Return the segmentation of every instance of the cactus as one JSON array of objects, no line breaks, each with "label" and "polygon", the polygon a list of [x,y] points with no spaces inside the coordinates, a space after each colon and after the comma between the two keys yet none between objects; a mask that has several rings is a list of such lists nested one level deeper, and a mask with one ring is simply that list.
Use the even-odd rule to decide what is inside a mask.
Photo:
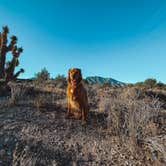
[{"label": "cactus", "polygon": [[9,31],[7,26],[6,26],[2,28],[2,31],[0,35],[0,40],[1,38],[0,43],[0,79],[4,78],[5,76],[5,63],[6,59],[7,47],[7,35]]},{"label": "cactus", "polygon": [[[2,32],[0,32],[0,79],[4,80],[8,82],[8,81],[17,79],[17,78],[20,74],[24,72],[24,71],[25,70],[21,69],[16,73],[14,73],[15,69],[19,64],[19,60],[18,59],[20,55],[23,51],[24,50],[20,47],[19,49],[17,46],[17,37],[13,35],[13,36],[10,37],[10,43],[8,44],[7,36],[9,32],[9,30],[7,26],[5,26],[2,28]],[[6,56],[9,51],[12,55],[12,59],[8,62],[6,62]]]}]

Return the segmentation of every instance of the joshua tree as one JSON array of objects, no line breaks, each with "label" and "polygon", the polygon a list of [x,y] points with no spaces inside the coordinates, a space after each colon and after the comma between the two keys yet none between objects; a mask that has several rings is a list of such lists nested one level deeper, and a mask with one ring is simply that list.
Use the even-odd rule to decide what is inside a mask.
[{"label": "joshua tree", "polygon": [[[2,79],[6,81],[13,80],[14,80],[20,75],[18,74],[25,72],[23,71],[25,70],[21,69],[16,73],[14,73],[15,69],[19,64],[19,60],[18,59],[20,55],[23,51],[24,50],[20,47],[19,49],[17,46],[17,37],[15,36],[11,36],[10,39],[11,40],[9,44],[8,43],[7,36],[9,32],[9,30],[7,26],[5,26],[2,28],[2,32],[0,32],[0,79]],[[10,61],[6,62],[6,56],[9,51],[12,55],[12,59]]]}]

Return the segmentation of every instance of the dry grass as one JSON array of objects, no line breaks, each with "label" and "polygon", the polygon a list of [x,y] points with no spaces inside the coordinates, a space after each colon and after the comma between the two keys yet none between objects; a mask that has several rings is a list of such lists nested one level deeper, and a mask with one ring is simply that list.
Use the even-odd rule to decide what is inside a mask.
[{"label": "dry grass", "polygon": [[52,166],[57,165],[85,165],[90,166],[111,165],[115,166],[120,165],[128,166],[129,165],[145,165],[149,166],[157,164],[162,165],[166,165],[166,138],[164,114],[160,116],[163,108],[160,98],[145,90],[133,87],[122,87],[117,88],[86,85],[88,91],[89,101],[91,109],[88,116],[86,128],[82,128],[79,121],[69,119],[65,119],[65,113],[66,101],[64,88],[57,88],[54,83],[49,82],[48,85],[42,86],[35,84],[24,84],[10,85],[12,90],[11,98],[6,100],[6,102],[13,101],[14,104],[7,108],[1,107],[0,116],[0,165],[44,165],[48,165]]},{"label": "dry grass", "polygon": [[9,100],[10,105],[15,105],[21,100],[23,100],[24,94],[25,96],[26,88],[26,84],[17,83],[11,82],[8,83],[8,84],[11,90],[11,95],[10,102]]},{"label": "dry grass", "polygon": [[132,137],[139,139],[142,139],[147,136],[147,133],[151,133],[152,132],[154,135],[154,131],[148,131],[146,130],[151,130],[156,129],[156,127],[153,121],[153,118],[158,116],[158,113],[161,109],[162,104],[159,100],[158,98],[154,98],[150,99],[146,98],[140,100],[140,95],[142,92],[135,90],[135,89],[131,91],[131,95],[129,95],[129,89],[125,89],[126,92],[127,90],[127,94],[123,89],[122,93],[117,96],[113,96],[112,98],[102,96],[100,99],[99,107],[99,111],[102,111],[107,113],[108,115],[107,120],[108,126],[110,126],[115,134],[118,135],[124,135]]}]

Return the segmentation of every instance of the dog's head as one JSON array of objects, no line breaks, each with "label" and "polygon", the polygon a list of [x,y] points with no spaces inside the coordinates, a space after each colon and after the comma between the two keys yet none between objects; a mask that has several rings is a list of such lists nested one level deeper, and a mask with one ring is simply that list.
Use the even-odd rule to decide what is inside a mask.
[{"label": "dog's head", "polygon": [[77,85],[82,79],[81,69],[75,68],[70,68],[68,71],[68,82],[72,84],[73,85]]}]

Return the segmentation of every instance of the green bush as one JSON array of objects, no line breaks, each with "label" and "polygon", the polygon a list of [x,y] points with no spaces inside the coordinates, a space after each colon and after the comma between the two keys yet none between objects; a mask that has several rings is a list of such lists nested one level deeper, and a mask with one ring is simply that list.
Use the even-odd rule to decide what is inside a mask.
[{"label": "green bush", "polygon": [[144,83],[142,82],[138,82],[134,84],[138,87],[144,87]]},{"label": "green bush", "polygon": [[164,87],[164,84],[159,82],[156,82],[158,81],[154,78],[149,78],[147,79],[143,82],[138,82],[134,84],[138,87],[145,88],[153,88],[157,87],[158,88],[159,87],[160,88]]},{"label": "green bush", "polygon": [[157,82],[157,80],[153,78],[149,78],[144,81],[144,86],[148,88],[152,88],[156,86]]},{"label": "green bush", "polygon": [[35,81],[39,83],[42,83],[50,79],[50,74],[46,68],[43,68],[41,71],[36,74],[35,75]]}]

